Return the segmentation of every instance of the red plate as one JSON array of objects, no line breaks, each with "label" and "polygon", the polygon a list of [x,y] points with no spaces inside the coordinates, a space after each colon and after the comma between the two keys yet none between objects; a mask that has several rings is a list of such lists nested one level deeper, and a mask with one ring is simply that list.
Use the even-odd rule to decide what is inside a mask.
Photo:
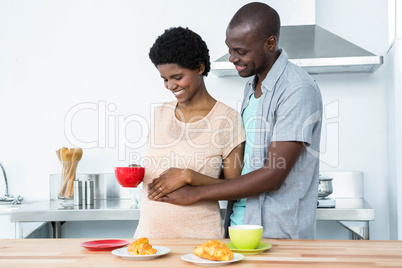
[{"label": "red plate", "polygon": [[115,249],[120,248],[129,244],[129,242],[125,240],[95,240],[93,241],[89,241],[81,243],[81,245],[89,250],[94,251],[104,251],[111,250]]}]

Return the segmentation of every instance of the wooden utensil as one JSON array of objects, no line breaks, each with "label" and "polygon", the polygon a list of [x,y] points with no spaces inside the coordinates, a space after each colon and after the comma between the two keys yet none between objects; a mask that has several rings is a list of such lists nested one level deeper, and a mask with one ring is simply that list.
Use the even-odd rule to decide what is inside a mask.
[{"label": "wooden utensil", "polygon": [[[63,196],[66,197],[65,194],[69,180],[69,175],[71,167],[71,162],[74,149],[68,149],[64,147],[63,146],[62,150],[62,165],[63,169],[62,174],[62,185],[60,189],[59,196]],[[63,150],[63,149],[64,148],[66,149]]]},{"label": "wooden utensil", "polygon": [[75,148],[68,149],[64,147],[60,150],[60,154],[62,162],[62,178],[61,185],[59,193],[59,197],[63,197],[68,198],[73,197],[73,182],[75,178],[76,170],[78,163],[81,159],[84,151],[80,148],[73,149]]},{"label": "wooden utensil", "polygon": [[66,153],[68,152],[68,148],[64,147],[63,147],[59,150],[60,152],[61,161],[66,161]]},{"label": "wooden utensil", "polygon": [[65,188],[66,186],[64,185],[68,171],[67,154],[69,151],[69,149],[65,147],[63,147],[58,151],[60,151],[60,155],[62,167],[61,177],[62,175],[61,185],[59,193],[59,196],[64,196]]},{"label": "wooden utensil", "polygon": [[80,148],[76,148],[78,149],[73,149],[72,148],[73,152],[71,160],[71,166],[67,178],[68,176],[68,184],[67,189],[64,196],[67,197],[72,197],[73,195],[73,182],[75,178],[76,171],[78,164],[81,159],[83,154],[83,150]]},{"label": "wooden utensil", "polygon": [[56,149],[56,154],[58,158],[59,161],[63,161],[61,160],[61,156],[60,153],[61,149],[57,150]]}]

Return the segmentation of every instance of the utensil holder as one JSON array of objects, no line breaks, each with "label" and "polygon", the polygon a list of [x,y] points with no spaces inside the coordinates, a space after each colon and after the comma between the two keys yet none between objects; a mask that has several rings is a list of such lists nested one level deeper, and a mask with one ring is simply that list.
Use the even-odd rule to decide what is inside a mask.
[{"label": "utensil holder", "polygon": [[74,197],[74,190],[73,185],[74,181],[76,178],[76,171],[79,161],[61,161],[61,176],[60,187],[59,191],[58,198],[63,200],[68,199],[73,199]]}]

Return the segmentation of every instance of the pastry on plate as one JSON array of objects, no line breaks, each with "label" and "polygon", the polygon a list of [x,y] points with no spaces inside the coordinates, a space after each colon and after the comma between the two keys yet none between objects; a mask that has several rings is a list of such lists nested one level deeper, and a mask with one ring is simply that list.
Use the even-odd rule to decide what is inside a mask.
[{"label": "pastry on plate", "polygon": [[158,250],[151,247],[153,246],[149,244],[149,240],[146,238],[141,238],[129,244],[128,249],[129,254],[134,255],[152,255],[156,253],[157,251]]},{"label": "pastry on plate", "polygon": [[211,240],[201,244],[194,248],[193,253],[198,256],[202,258],[203,258],[216,261],[228,261],[232,260],[233,256],[233,251],[228,248],[224,243],[216,240]]}]

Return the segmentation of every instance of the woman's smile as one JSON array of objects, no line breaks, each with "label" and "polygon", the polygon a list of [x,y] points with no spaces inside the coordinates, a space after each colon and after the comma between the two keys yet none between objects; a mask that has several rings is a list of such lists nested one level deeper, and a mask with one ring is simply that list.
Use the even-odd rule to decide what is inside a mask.
[{"label": "woman's smile", "polygon": [[177,97],[175,98],[180,98],[178,97],[182,96],[182,94],[186,91],[184,89],[180,89],[180,90],[173,91],[173,94]]}]

